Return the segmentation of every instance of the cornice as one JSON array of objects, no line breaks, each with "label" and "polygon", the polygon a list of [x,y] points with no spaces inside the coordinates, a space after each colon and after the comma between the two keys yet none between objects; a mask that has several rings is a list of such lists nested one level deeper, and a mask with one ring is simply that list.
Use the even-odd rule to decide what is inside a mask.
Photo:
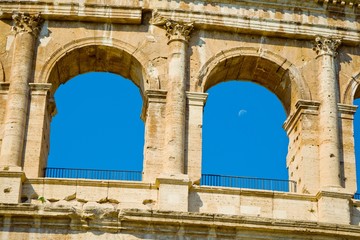
[{"label": "cornice", "polygon": [[[37,219],[41,228],[49,233],[54,232],[61,234],[70,230],[74,233],[81,233],[85,231],[89,231],[110,232],[118,234],[125,233],[148,234],[168,236],[175,236],[179,233],[180,229],[184,230],[185,236],[189,237],[194,236],[204,238],[209,235],[209,231],[213,230],[219,238],[223,234],[229,238],[239,238],[248,236],[266,238],[272,237],[283,238],[287,238],[291,236],[301,237],[301,239],[312,239],[316,236],[336,238],[357,239],[360,237],[359,226],[331,224],[311,221],[277,220],[259,217],[226,215],[189,212],[190,213],[180,212],[162,211],[131,209],[123,209],[111,210],[107,208],[99,209],[97,212],[65,207],[51,207],[46,205],[18,204],[0,204],[0,216],[4,218],[12,218],[11,225],[13,231],[20,229],[26,229],[30,230],[35,218]],[[24,228],[24,223],[29,223],[28,227]]]},{"label": "cornice", "polygon": [[[100,0],[91,4],[75,3],[69,0],[50,1],[46,0],[32,1],[0,1],[0,19],[10,19],[14,11],[35,14],[41,12],[41,16],[46,20],[73,21],[98,22],[107,22],[123,24],[142,24],[142,14],[156,9],[165,18],[181,22],[194,22],[194,29],[200,29],[222,31],[270,36],[313,41],[318,36],[330,36],[342,39],[342,45],[358,45],[360,41],[360,24],[358,20],[360,15],[358,11],[360,0],[308,0],[304,1],[294,0],[290,1],[280,0],[259,1],[251,0],[234,1],[224,0],[210,0],[206,1],[217,7],[207,8],[200,0],[192,4],[191,10],[184,10],[172,7],[172,5],[164,5],[163,1],[140,0],[131,2],[119,0],[119,4],[101,4]],[[327,6],[336,6],[333,10]],[[324,21],[328,17],[332,22]],[[339,16],[331,17],[332,13]],[[184,3],[191,5],[188,1]]]},{"label": "cornice", "polygon": [[31,15],[41,13],[41,17],[46,20],[74,21],[95,22],[106,22],[117,23],[136,24],[140,24],[142,19],[142,8],[134,6],[122,6],[99,4],[89,4],[83,5],[79,3],[74,3],[71,1],[66,2],[66,1],[59,2],[59,1],[2,1],[0,0],[0,19],[11,19],[14,12],[23,12]]}]

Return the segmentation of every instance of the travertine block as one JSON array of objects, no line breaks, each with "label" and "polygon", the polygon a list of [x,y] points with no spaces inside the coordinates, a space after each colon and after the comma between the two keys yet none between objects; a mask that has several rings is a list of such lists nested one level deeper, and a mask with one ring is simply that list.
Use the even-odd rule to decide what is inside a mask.
[{"label": "travertine block", "polygon": [[156,183],[159,189],[158,196],[158,209],[162,211],[179,211],[188,212],[188,201],[189,189],[190,183],[188,178],[184,175],[178,175],[165,175],[161,177],[157,178]]},{"label": "travertine block", "polygon": [[16,172],[0,171],[0,203],[19,203],[20,201],[22,189],[22,182],[24,181],[24,177],[25,177],[23,172]]}]

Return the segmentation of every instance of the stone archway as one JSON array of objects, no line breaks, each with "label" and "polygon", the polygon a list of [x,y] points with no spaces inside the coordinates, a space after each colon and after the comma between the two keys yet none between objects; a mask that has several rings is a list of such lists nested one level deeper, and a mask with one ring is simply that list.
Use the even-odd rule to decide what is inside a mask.
[{"label": "stone archway", "polygon": [[[52,116],[56,111],[53,96],[60,84],[64,84],[70,79],[78,75],[89,72],[108,72],[116,74],[129,79],[139,88],[141,96],[143,100],[143,112],[146,112],[148,98],[146,92],[150,90],[156,90],[160,87],[157,76],[153,74],[151,63],[138,51],[130,45],[122,42],[114,40],[111,45],[102,42],[100,38],[98,39],[83,39],[72,42],[57,50],[49,57],[40,74],[37,82],[31,84],[32,88],[31,94],[29,124],[25,152],[24,169],[26,170],[29,177],[36,177],[44,175],[42,170],[46,167],[49,148],[50,124]],[[109,86],[103,86],[99,83],[100,90],[104,90]],[[144,159],[144,172],[146,172],[146,162]],[[144,117],[146,127],[146,120]]]},{"label": "stone archway", "polygon": [[[139,87],[142,93],[149,89],[159,89],[160,85],[158,77],[151,62],[139,50],[127,43],[113,39],[110,44],[106,42],[101,38],[86,38],[73,41],[56,50],[48,59],[47,63],[42,67],[39,77],[39,82],[44,83],[49,83],[53,84],[52,89],[56,89],[58,85],[77,75],[92,71],[102,71],[114,73],[130,79]],[[77,58],[77,61],[72,61]]]},{"label": "stone archway", "polygon": [[[219,83],[232,80],[244,80],[253,82],[261,85],[276,95],[282,104],[289,119],[285,122],[284,127],[289,138],[289,142],[287,158],[287,166],[289,174],[289,179],[297,182],[300,187],[298,191],[305,191],[313,185],[313,179],[304,182],[305,177],[303,173],[309,171],[314,171],[315,176],[316,167],[309,165],[304,165],[303,169],[299,170],[297,161],[294,158],[295,153],[299,160],[303,158],[298,152],[299,150],[305,152],[313,147],[309,144],[299,143],[300,142],[298,133],[289,127],[289,123],[298,110],[302,102],[311,103],[312,99],[310,90],[301,74],[293,64],[286,59],[265,49],[249,48],[240,48],[242,47],[220,52],[206,62],[201,69],[197,78],[197,86],[199,91],[204,92]],[[305,131],[311,131],[311,129],[303,130]]]}]

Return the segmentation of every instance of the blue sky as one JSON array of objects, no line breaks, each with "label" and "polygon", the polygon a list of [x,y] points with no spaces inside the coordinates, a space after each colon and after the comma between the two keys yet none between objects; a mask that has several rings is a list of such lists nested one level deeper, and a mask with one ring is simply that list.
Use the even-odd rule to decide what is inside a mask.
[{"label": "blue sky", "polygon": [[[58,112],[51,122],[51,135],[48,167],[81,168],[119,170],[142,170],[144,135],[144,125],[140,117],[142,102],[139,90],[132,82],[117,75],[106,73],[87,73],[76,77],[72,79],[58,89],[55,95]],[[286,118],[285,112],[278,98],[272,93],[263,87],[254,83],[239,81],[232,81],[216,85],[208,91],[209,95],[204,111],[203,134],[203,173],[209,173],[226,175],[284,179],[288,179],[288,175],[285,162],[287,150],[288,139],[282,125]],[[355,127],[360,125],[360,116],[358,112],[355,117]],[[356,142],[360,142],[360,127],[355,135]]]}]

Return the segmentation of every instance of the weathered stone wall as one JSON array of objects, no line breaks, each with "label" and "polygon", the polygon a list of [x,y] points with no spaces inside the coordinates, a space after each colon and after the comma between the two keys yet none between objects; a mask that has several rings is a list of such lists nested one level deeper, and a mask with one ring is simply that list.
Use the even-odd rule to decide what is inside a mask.
[{"label": "weathered stone wall", "polygon": [[[360,97],[359,82],[360,44],[359,2],[347,0],[337,1],[308,0],[234,1],[210,0],[206,1],[94,0],[74,1],[70,0],[0,1],[0,203],[1,237],[5,239],[40,239],[48,234],[59,239],[66,233],[76,234],[78,239],[97,237],[111,239],[134,239],[176,236],[196,239],[215,238],[261,239],[265,236],[274,239],[359,239],[359,204],[351,198],[357,190],[353,131],[354,99]],[[143,99],[142,118],[145,124],[143,183],[75,180],[51,180],[42,178],[49,148],[49,126],[56,107],[53,97],[59,85],[65,83],[73,77],[91,71],[111,72],[130,79],[139,89]],[[275,94],[283,105],[288,117],[283,126],[289,137],[288,155],[286,160],[290,179],[297,183],[297,192],[290,193],[198,187],[201,176],[203,108],[207,98],[206,90],[228,80],[246,80],[262,85]],[[107,87],[99,83],[99,89],[105,92]]]}]

